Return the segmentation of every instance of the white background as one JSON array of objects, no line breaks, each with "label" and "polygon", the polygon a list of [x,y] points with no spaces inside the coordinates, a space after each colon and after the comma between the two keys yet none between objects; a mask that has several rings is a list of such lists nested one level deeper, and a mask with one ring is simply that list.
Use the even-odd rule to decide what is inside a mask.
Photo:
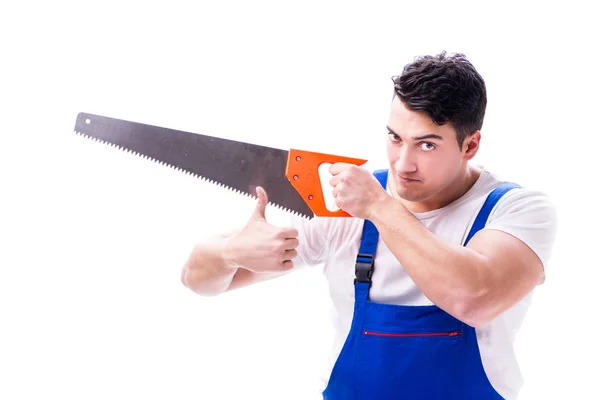
[{"label": "white background", "polygon": [[[598,163],[598,28],[590,2],[431,2],[233,1],[183,3],[177,2],[51,2],[3,2],[0,9],[0,399],[320,399],[318,375],[330,349],[329,302],[319,267],[210,299],[195,295],[179,283],[180,269],[196,240],[245,222],[255,202],[168,168],[85,139],[72,133],[76,115],[81,111],[283,148],[296,148],[366,158],[374,168],[385,166],[383,140],[392,91],[390,78],[416,55],[464,51],[487,81],[489,102],[478,162],[506,178],[547,192],[559,207],[560,228],[546,284],[538,289],[533,305],[517,340],[518,353],[526,383],[519,398],[600,399],[597,388],[599,347],[597,337],[598,219],[596,198]],[[276,223],[287,216],[269,207],[267,217]]]}]

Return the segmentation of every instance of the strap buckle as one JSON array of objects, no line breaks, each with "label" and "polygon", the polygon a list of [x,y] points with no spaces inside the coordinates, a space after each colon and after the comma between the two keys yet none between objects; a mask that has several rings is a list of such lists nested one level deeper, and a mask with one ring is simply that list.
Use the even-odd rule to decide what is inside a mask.
[{"label": "strap buckle", "polygon": [[355,276],[354,283],[358,282],[371,284],[372,283],[371,279],[373,271],[374,264],[374,260],[372,255],[359,253],[356,260],[355,269]]}]

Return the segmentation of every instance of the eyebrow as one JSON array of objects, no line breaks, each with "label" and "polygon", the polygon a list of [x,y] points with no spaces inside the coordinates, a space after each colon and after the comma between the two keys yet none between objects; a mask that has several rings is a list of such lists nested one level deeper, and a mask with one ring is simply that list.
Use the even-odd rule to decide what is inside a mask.
[{"label": "eyebrow", "polygon": [[[433,133],[424,135],[420,136],[414,137],[412,139],[416,141],[418,140],[431,139],[436,139],[443,140],[443,137],[437,134],[431,134]],[[395,132],[388,126],[386,126],[389,132],[399,137],[401,136],[399,135]]]}]

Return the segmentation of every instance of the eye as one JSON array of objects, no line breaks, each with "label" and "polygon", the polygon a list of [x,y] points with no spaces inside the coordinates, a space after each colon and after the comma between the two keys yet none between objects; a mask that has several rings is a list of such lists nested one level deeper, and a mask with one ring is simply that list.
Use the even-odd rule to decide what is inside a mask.
[{"label": "eye", "polygon": [[419,145],[422,150],[428,152],[433,150],[436,148],[435,144],[434,144],[430,142],[423,142],[419,143]]},{"label": "eye", "polygon": [[394,134],[396,133],[388,132],[389,137],[392,142],[396,142],[401,141],[401,139],[398,135]]}]

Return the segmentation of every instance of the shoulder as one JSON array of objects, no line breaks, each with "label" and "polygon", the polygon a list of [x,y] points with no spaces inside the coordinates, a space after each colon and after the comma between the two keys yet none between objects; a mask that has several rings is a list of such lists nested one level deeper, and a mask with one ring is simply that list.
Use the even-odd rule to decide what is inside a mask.
[{"label": "shoulder", "polygon": [[[484,229],[494,229],[504,231],[519,239],[529,246],[540,257],[545,269],[550,259],[556,236],[558,221],[557,209],[555,204],[547,194],[540,190],[526,187],[518,187],[508,191],[501,197],[493,208],[490,214]],[[486,196],[505,182],[491,173],[485,185]]]},{"label": "shoulder", "polygon": [[[488,222],[491,222],[497,219],[514,217],[518,218],[527,217],[527,223],[540,222],[546,221],[551,226],[556,225],[557,213],[556,205],[548,195],[539,189],[530,188],[525,186],[520,186],[507,191],[497,202],[490,214]],[[486,196],[490,194],[495,189],[506,183],[513,183],[501,179],[496,175],[487,172],[488,175],[482,189]],[[518,185],[520,182],[513,182]]]}]

